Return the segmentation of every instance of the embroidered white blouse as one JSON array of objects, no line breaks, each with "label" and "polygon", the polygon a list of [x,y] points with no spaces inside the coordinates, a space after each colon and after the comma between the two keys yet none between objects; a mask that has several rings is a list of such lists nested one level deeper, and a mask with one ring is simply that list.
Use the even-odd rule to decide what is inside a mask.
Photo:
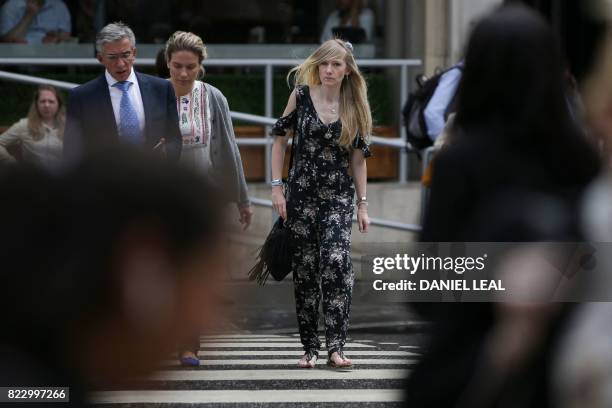
[{"label": "embroidered white blouse", "polygon": [[209,99],[203,82],[199,81],[195,81],[193,89],[189,94],[177,97],[177,109],[179,117],[179,126],[183,139],[183,147],[181,155],[180,162],[191,167],[206,171],[212,166],[210,151],[210,145],[211,113]]}]

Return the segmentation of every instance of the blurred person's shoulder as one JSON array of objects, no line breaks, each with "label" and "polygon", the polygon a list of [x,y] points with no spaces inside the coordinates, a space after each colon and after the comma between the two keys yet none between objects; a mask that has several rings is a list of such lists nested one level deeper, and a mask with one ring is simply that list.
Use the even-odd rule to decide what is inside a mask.
[{"label": "blurred person's shoulder", "polygon": [[498,163],[496,163],[499,157],[499,147],[488,138],[480,134],[474,134],[466,135],[461,131],[454,128],[449,130],[449,134],[445,143],[437,149],[434,158],[434,168],[445,173],[468,173],[479,174],[487,169],[496,168]]},{"label": "blurred person's shoulder", "polygon": [[484,159],[488,155],[485,153],[491,149],[486,140],[482,139],[478,136],[466,138],[462,132],[455,129],[448,129],[436,154],[437,159],[442,159],[450,161],[470,159]]}]

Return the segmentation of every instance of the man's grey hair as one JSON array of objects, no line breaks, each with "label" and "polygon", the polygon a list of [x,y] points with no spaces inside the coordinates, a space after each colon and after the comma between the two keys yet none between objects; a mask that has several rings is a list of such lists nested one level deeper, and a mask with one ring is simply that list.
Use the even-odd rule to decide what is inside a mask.
[{"label": "man's grey hair", "polygon": [[97,34],[96,39],[96,50],[98,53],[102,53],[104,44],[128,38],[132,46],[135,47],[136,43],[135,36],[133,32],[130,27],[125,24],[121,22],[115,22],[107,25]]}]

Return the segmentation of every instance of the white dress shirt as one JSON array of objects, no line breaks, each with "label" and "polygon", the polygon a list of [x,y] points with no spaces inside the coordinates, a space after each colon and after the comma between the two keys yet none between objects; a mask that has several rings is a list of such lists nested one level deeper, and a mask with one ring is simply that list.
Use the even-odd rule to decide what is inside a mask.
[{"label": "white dress shirt", "polygon": [[[144,108],[137,78],[133,69],[132,69],[127,81],[132,83],[128,91],[132,105],[136,112],[138,119],[140,130],[143,134],[145,125],[145,119]],[[114,114],[117,126],[119,127],[120,119],[120,105],[123,92],[117,87],[113,87],[114,84],[118,82],[106,69],[105,75],[108,85]]]}]

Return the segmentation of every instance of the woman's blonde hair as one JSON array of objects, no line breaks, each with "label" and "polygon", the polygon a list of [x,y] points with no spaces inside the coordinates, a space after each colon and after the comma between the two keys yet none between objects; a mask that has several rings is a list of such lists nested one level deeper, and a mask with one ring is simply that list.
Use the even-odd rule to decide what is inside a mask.
[{"label": "woman's blonde hair", "polygon": [[57,100],[58,104],[58,110],[55,117],[56,125],[58,132],[58,137],[63,140],[65,125],[65,108],[62,96],[61,95],[56,88],[50,85],[40,85],[37,89],[27,115],[28,129],[32,138],[37,141],[42,139],[44,133],[42,125],[42,119],[38,110],[38,106],[37,105],[42,91],[49,91],[53,93]]},{"label": "woman's blonde hair", "polygon": [[333,39],[325,42],[316,50],[301,64],[291,69],[287,77],[287,82],[291,85],[291,77],[294,76],[294,85],[305,85],[312,86],[321,84],[318,68],[321,63],[334,59],[343,59],[346,63],[349,70],[342,82],[340,90],[339,115],[342,126],[342,132],[338,144],[348,148],[359,134],[369,143],[369,139],[372,129],[372,121],[371,112],[368,100],[366,82],[357,65],[350,45],[339,39]]},{"label": "woman's blonde hair", "polygon": [[207,50],[202,38],[195,34],[190,32],[181,31],[177,31],[172,34],[166,43],[165,50],[165,54],[166,62],[169,63],[173,53],[180,51],[190,51],[196,55],[200,64],[200,79],[203,77],[205,72],[202,63],[207,57]]}]

